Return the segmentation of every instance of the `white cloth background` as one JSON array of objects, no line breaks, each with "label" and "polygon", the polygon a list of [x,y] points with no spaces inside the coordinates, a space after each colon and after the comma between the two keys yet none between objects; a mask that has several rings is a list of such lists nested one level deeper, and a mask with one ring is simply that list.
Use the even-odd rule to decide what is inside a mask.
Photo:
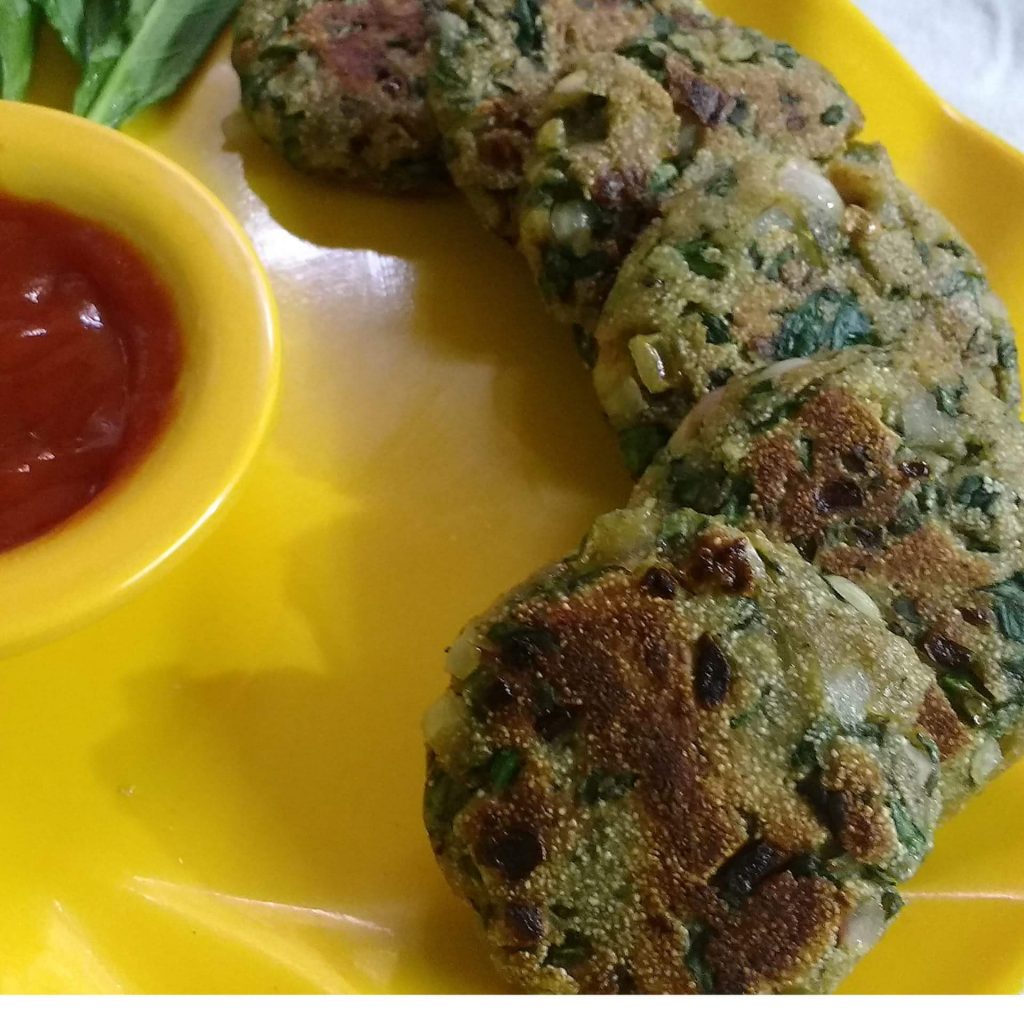
[{"label": "white cloth background", "polygon": [[935,90],[956,108],[1024,151],[1024,0],[853,0],[876,23]]}]

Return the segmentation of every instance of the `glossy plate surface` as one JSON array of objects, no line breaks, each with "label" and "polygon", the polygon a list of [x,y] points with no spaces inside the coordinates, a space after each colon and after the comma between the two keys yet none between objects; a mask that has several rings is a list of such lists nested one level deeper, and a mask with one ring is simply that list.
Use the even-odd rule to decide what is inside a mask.
[{"label": "glossy plate surface", "polygon": [[[140,597],[77,635],[3,664],[0,691],[0,871],[6,902],[0,921],[0,990],[336,992],[498,991],[471,914],[448,893],[432,861],[419,819],[422,761],[418,718],[443,686],[442,651],[465,620],[537,565],[570,549],[596,514],[624,501],[629,485],[568,338],[548,321],[516,256],[482,233],[456,198],[405,201],[348,193],[298,178],[254,139],[237,110],[237,85],[221,48],[183,99],[135,124],[133,132],[194,172],[241,218],[269,269],[281,307],[285,349],[282,413],[271,442],[233,509],[191,557]],[[984,256],[1020,327],[1024,324],[1024,160],[942,106],[844,0],[724,0],[715,7],[781,37],[830,64],[867,109],[870,133],[888,142],[903,173],[957,222]],[[906,912],[845,987],[850,992],[1017,992],[1024,979],[1024,767],[1007,774],[941,833],[938,850],[911,887]],[[60,57],[51,46],[39,94],[56,102],[67,94]]]}]

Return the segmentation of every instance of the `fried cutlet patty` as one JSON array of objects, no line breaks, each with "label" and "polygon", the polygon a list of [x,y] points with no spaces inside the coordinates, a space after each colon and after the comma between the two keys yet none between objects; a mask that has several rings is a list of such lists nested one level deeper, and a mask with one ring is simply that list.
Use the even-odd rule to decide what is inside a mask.
[{"label": "fried cutlet patty", "polygon": [[1024,432],[1006,406],[957,370],[934,359],[925,363],[898,351],[860,348],[788,368],[784,364],[736,381],[697,407],[638,486],[634,500],[642,505],[653,497],[668,507],[682,504],[795,544],[842,595],[908,639],[937,676],[919,721],[943,764],[944,805],[952,810],[1020,752],[1024,739]]},{"label": "fried cutlet patty", "polygon": [[426,77],[430,63],[426,8],[422,0],[244,0],[236,22],[232,60],[241,80],[242,104],[260,135],[299,169],[394,191],[420,188],[445,177],[439,134],[426,103]]},{"label": "fried cutlet patty", "polygon": [[487,227],[511,239],[517,232],[515,206],[522,181],[524,162],[550,89],[575,61],[592,53],[610,53],[624,43],[644,35],[663,9],[682,19],[708,20],[710,16],[683,0],[444,0],[435,20],[435,64],[429,80],[429,98],[443,136],[449,171]]},{"label": "fried cutlet patty", "polygon": [[[445,139],[451,174],[489,227],[511,237],[518,231],[516,205],[523,181],[524,166],[538,127],[548,118],[547,103],[557,81],[589,55],[619,52],[663,87],[685,125],[729,123],[732,131],[753,137],[770,137],[781,132],[800,139],[799,150],[812,156],[831,155],[860,124],[860,112],[826,71],[789,47],[709,14],[700,3],[676,0],[447,0],[439,17],[437,63],[429,94]],[[675,155],[676,163],[686,161],[685,145]]]},{"label": "fried cutlet patty", "polygon": [[526,989],[559,992],[814,992],[830,990],[877,938],[901,903],[893,885],[913,873],[929,845],[940,808],[935,764],[918,724],[933,678],[908,643],[839,598],[796,550],[691,511],[663,512],[652,502],[600,518],[577,554],[537,576],[468,628],[449,652],[452,687],[425,717],[428,754],[425,818],[433,849],[451,885],[476,908],[505,976]]},{"label": "fried cutlet patty", "polygon": [[688,173],[690,184],[667,204],[663,217],[643,234],[622,268],[594,332],[592,350],[596,388],[632,469],[641,472],[699,398],[730,380],[780,360],[839,350],[854,344],[939,346],[948,356],[962,358],[968,374],[1012,406],[1018,399],[1016,347],[1005,309],[992,292],[977,259],[952,226],[897,179],[882,147],[855,144],[824,168],[801,158],[766,154],[757,146],[744,156],[703,152]]},{"label": "fried cutlet patty", "polygon": [[[723,155],[760,145],[771,151],[824,161],[836,156],[863,123],[858,108],[827,71],[785,45],[719,18],[703,27],[665,30],[621,49],[626,56],[603,55],[583,61],[552,89],[526,170],[526,187],[521,205],[520,248],[527,257],[550,308],[561,319],[592,329],[616,274],[641,229],[652,220],[675,192],[689,184],[688,170],[704,150]],[[698,165],[694,174],[707,188],[729,189],[727,164],[720,179],[706,183]]]}]

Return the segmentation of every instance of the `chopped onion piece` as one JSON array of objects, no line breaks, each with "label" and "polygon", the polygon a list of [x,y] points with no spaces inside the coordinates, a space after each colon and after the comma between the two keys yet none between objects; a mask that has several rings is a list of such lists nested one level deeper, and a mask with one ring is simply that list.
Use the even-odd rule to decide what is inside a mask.
[{"label": "chopped onion piece", "polygon": [[604,565],[627,560],[654,544],[661,521],[654,513],[651,501],[637,507],[618,510],[600,517],[591,529],[584,543],[580,561],[588,565],[591,561]]},{"label": "chopped onion piece", "polygon": [[884,621],[882,614],[874,602],[863,589],[845,577],[834,575],[826,575],[825,579],[840,598],[870,618],[880,621]]},{"label": "chopped onion piece", "polygon": [[820,171],[816,166],[808,160],[796,158],[787,162],[779,176],[778,182],[780,189],[800,204],[808,218],[821,217],[836,225],[840,223],[844,208],[843,200],[833,184]]},{"label": "chopped onion piece", "polygon": [[422,731],[427,745],[436,751],[441,752],[451,739],[463,726],[465,715],[465,704],[455,695],[448,690],[427,710],[422,720]]},{"label": "chopped onion piece", "polygon": [[835,671],[824,680],[825,701],[827,708],[844,727],[852,727],[863,722],[871,692],[871,682],[867,675],[861,670],[851,665]]},{"label": "chopped onion piece", "polygon": [[480,649],[477,625],[474,623],[464,629],[448,650],[446,661],[446,671],[456,679],[464,679],[468,676],[478,667],[480,660]]},{"label": "chopped onion piece", "polygon": [[922,750],[907,742],[904,749],[908,765],[913,775],[913,781],[917,789],[925,791],[935,772],[935,765],[930,757]]},{"label": "chopped onion piece", "polygon": [[561,97],[581,95],[586,93],[587,74],[585,70],[579,69],[563,77],[554,87],[552,91],[555,96]]},{"label": "chopped onion piece", "polygon": [[919,445],[936,446],[956,440],[956,419],[938,410],[934,396],[922,390],[911,395],[903,405],[903,431],[906,442],[911,446]]},{"label": "chopped onion piece", "polygon": [[654,395],[667,390],[669,386],[667,370],[660,352],[650,339],[650,336],[638,335],[631,339],[629,343],[630,352],[639,377],[645,388]]},{"label": "chopped onion piece", "polygon": [[760,381],[776,379],[788,373],[796,370],[812,362],[812,359],[800,357],[783,360],[770,365],[756,374],[756,379]]},{"label": "chopped onion piece", "polygon": [[556,149],[565,143],[565,130],[563,121],[558,118],[552,118],[544,123],[538,131],[536,138],[536,145],[542,149]]},{"label": "chopped onion piece", "polygon": [[780,229],[790,233],[795,227],[792,216],[780,207],[774,205],[760,215],[753,225],[753,233],[755,237],[760,237],[775,229]]},{"label": "chopped onion piece", "polygon": [[864,900],[845,921],[841,934],[841,945],[856,956],[864,955],[876,944],[883,934],[886,924],[886,915],[879,897],[874,895]]},{"label": "chopped onion piece", "polygon": [[558,203],[551,209],[550,220],[553,235],[558,242],[571,247],[577,254],[581,254],[589,245],[591,237],[590,217],[586,205],[580,200]]},{"label": "chopped onion piece", "polygon": [[680,455],[690,440],[698,434],[704,422],[720,404],[724,396],[724,388],[718,388],[704,396],[693,408],[684,419],[669,442],[668,450],[671,455]]},{"label": "chopped onion piece", "polygon": [[1002,752],[997,741],[991,737],[986,737],[975,752],[971,762],[971,777],[975,784],[980,786],[987,781],[995,774],[1002,764],[1003,760]]}]

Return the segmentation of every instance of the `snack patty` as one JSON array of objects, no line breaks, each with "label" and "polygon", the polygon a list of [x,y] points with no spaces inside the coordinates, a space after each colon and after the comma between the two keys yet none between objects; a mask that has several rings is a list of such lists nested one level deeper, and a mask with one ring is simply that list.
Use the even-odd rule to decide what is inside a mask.
[{"label": "snack patty", "polygon": [[[758,145],[768,150],[822,160],[833,158],[862,126],[860,110],[826,70],[789,47],[723,19],[678,26],[663,18],[648,36],[620,48],[621,56],[602,55],[582,61],[550,94],[526,171],[527,186],[522,204],[520,245],[552,310],[562,319],[591,328],[617,272],[641,228],[649,222],[674,192],[688,185],[688,170],[704,149],[721,154]],[[715,184],[727,188],[727,176]]]},{"label": "snack patty", "polygon": [[578,554],[541,574],[467,629],[449,652],[452,687],[425,719],[429,761],[424,815],[432,846],[451,885],[477,908],[504,974],[527,989],[560,992],[774,992],[831,990],[880,934],[901,903],[892,885],[911,874],[928,848],[939,809],[936,772],[917,723],[932,677],[906,642],[840,599],[795,550],[690,511],[664,513],[650,503],[600,518]]},{"label": "snack patty", "polygon": [[703,153],[688,173],[690,183],[666,206],[663,218],[642,235],[619,275],[594,333],[595,385],[631,468],[639,473],[662,446],[695,402],[736,375],[747,374],[775,361],[839,350],[857,343],[940,346],[949,357],[962,357],[967,372],[1012,406],[1019,398],[1015,343],[1005,310],[990,289],[976,257],[944,218],[924,204],[896,178],[883,148],[856,143],[824,168],[800,158],[766,154],[755,146],[746,155]]},{"label": "snack patty", "polygon": [[592,53],[610,53],[622,44],[647,34],[655,20],[669,16],[676,22],[705,22],[712,19],[699,4],[688,0],[442,0],[435,27],[436,43],[435,65],[429,83],[430,102],[442,132],[449,170],[487,227],[507,237],[514,237],[518,228],[515,204],[522,181],[523,165],[551,88],[576,61]]},{"label": "snack patty", "polygon": [[734,382],[694,411],[640,483],[633,499],[641,505],[654,497],[667,508],[682,504],[792,543],[826,576],[839,594],[885,622],[893,632],[908,639],[938,676],[920,721],[943,765],[944,805],[952,810],[1024,747],[1024,432],[1005,406],[953,367],[934,360],[922,365],[902,353],[861,347],[777,373],[781,366]]},{"label": "snack patty", "polygon": [[236,22],[232,59],[240,78],[243,105],[258,132],[300,170],[343,178],[376,187],[398,190],[416,189],[444,176],[438,131],[426,103],[426,76],[431,61],[424,0],[244,0]]}]

